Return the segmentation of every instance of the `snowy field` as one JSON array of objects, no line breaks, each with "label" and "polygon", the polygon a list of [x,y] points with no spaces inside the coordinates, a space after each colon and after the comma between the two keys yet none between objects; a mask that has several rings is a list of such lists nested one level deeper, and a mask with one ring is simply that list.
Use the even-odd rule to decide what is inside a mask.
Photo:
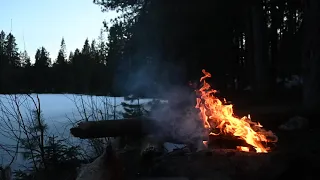
[{"label": "snowy field", "polygon": [[[69,129],[77,123],[77,122],[86,118],[91,119],[108,119],[121,118],[123,110],[120,102],[124,102],[124,97],[107,97],[95,96],[51,94],[39,94],[42,114],[43,112],[43,118],[48,127],[48,131],[50,135],[55,135],[61,138],[68,138],[69,143],[74,145],[83,144],[81,140],[71,137]],[[0,165],[5,166],[10,162],[14,153],[14,148],[16,144],[15,137],[18,131],[18,122],[20,116],[26,121],[30,120],[31,115],[29,110],[34,109],[35,105],[33,103],[31,98],[24,95],[0,95]],[[18,156],[12,165],[13,170],[14,169],[26,166],[21,156]],[[135,104],[139,103],[144,105],[152,99],[139,99],[141,100],[127,101]],[[36,99],[36,95],[31,95],[33,99]],[[21,111],[21,116],[18,115]]]}]

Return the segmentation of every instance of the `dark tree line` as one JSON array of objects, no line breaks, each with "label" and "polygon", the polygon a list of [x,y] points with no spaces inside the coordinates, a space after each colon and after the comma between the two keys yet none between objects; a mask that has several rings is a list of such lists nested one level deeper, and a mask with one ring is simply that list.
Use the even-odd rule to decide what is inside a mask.
[{"label": "dark tree line", "polygon": [[[303,78],[303,84],[297,94],[291,96],[301,100],[306,108],[312,108],[317,106],[320,97],[317,93],[319,89],[320,36],[319,31],[320,25],[320,6],[318,0],[250,0],[240,1],[234,0],[228,1],[206,0],[197,1],[185,0],[93,0],[95,4],[101,6],[103,11],[115,10],[121,12],[120,16],[114,19],[112,24],[104,23],[108,35],[107,42],[100,38],[92,42],[86,40],[82,49],[77,49],[71,53],[67,59],[64,39],[61,43],[61,49],[56,59],[52,60],[48,57],[48,52],[42,47],[37,50],[34,64],[31,64],[26,52],[19,52],[13,35],[2,32],[0,38],[1,74],[0,93],[37,92],[104,94],[122,95],[132,93],[143,95],[151,95],[164,90],[173,85],[185,85],[190,81],[198,81],[203,68],[212,73],[212,80],[214,88],[234,94],[243,92],[248,86],[253,89],[251,96],[260,101],[266,100],[282,91],[277,79],[298,75]],[[289,92],[284,92],[280,97],[284,97]]]},{"label": "dark tree line", "polygon": [[107,65],[107,45],[104,39],[102,30],[98,39],[91,42],[87,39],[85,41],[83,47],[72,52],[67,57],[66,47],[66,43],[62,37],[59,53],[56,58],[52,60],[49,56],[49,53],[45,47],[41,47],[36,50],[34,63],[31,62],[27,52],[25,51],[20,52],[14,36],[12,33],[7,34],[3,31],[1,31],[0,42],[0,52],[1,62],[0,71],[1,75],[0,84],[0,93],[29,93],[33,92],[42,93],[73,93],[96,94],[102,94],[108,92]]}]

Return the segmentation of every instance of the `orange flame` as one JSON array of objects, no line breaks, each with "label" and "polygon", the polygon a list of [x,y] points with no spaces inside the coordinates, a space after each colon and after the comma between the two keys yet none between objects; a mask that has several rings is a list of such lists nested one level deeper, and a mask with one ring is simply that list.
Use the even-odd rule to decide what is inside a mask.
[{"label": "orange flame", "polygon": [[[271,149],[265,146],[267,142],[273,142],[277,141],[277,138],[271,131],[267,131],[263,129],[261,124],[251,121],[250,115],[239,118],[235,117],[233,111],[233,106],[226,104],[225,98],[223,102],[213,95],[218,91],[211,88],[211,87],[205,80],[206,78],[210,78],[211,74],[202,69],[204,76],[200,78],[200,82],[203,82],[203,86],[198,90],[197,90],[199,97],[197,98],[197,102],[196,106],[200,111],[199,115],[204,124],[204,127],[208,130],[211,135],[217,135],[221,133],[226,134],[230,134],[246,141],[248,144],[253,146],[258,153],[266,153]],[[237,149],[241,151],[249,151],[249,147],[238,146]],[[273,136],[276,140],[272,141],[267,138],[269,136]],[[214,133],[213,130],[218,130],[218,133]]]}]

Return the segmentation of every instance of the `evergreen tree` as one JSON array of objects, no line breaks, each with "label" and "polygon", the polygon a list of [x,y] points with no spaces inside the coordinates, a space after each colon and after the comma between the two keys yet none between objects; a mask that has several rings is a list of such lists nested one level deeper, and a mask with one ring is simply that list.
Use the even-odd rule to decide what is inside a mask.
[{"label": "evergreen tree", "polygon": [[28,54],[26,50],[20,53],[21,65],[21,66],[25,68],[31,67],[31,61],[29,56],[28,55]]},{"label": "evergreen tree", "polygon": [[92,60],[91,63],[92,64],[98,64],[99,62],[98,52],[96,44],[96,41],[94,40],[92,40],[90,48],[90,59]]},{"label": "evergreen tree", "polygon": [[35,61],[33,75],[34,73],[34,77],[36,80],[35,84],[34,82],[35,90],[38,92],[40,92],[44,93],[52,90],[53,83],[51,82],[52,78],[50,68],[49,70],[50,63],[51,65],[51,60],[49,57],[49,52],[43,47],[42,47],[38,49],[35,55]]},{"label": "evergreen tree", "polygon": [[99,56],[99,63],[101,63],[105,65],[107,64],[107,47],[103,29],[102,30],[101,28],[100,33],[98,37],[98,43],[97,47]]},{"label": "evergreen tree", "polygon": [[70,64],[72,64],[72,61],[74,57],[74,53],[71,51],[69,55],[67,63]]},{"label": "evergreen tree", "polygon": [[69,68],[67,63],[66,46],[64,38],[62,38],[60,46],[60,50],[59,50],[57,58],[54,64],[53,71],[54,75],[53,79],[55,82],[54,81],[56,91],[60,93],[66,92],[70,85],[69,85],[68,81],[70,81],[69,78],[69,74],[70,72],[68,70]]},{"label": "evergreen tree", "polygon": [[81,54],[82,52],[82,55],[87,56],[91,55],[90,54],[90,46],[88,38],[87,38],[84,43],[82,50]]},{"label": "evergreen tree", "polygon": [[[143,116],[147,114],[147,112],[144,108],[143,104],[141,104],[139,98],[131,97],[126,97],[126,100],[130,102],[122,102],[121,104],[124,110],[123,117],[124,118],[134,118]],[[133,103],[136,99],[137,103],[135,104]]]},{"label": "evergreen tree", "polygon": [[37,49],[35,56],[35,67],[40,68],[45,68],[50,66],[51,64],[51,59],[49,57],[49,53],[44,47],[40,47],[42,48]]},{"label": "evergreen tree", "polygon": [[71,59],[70,58],[70,62],[74,67],[77,66],[78,62],[79,64],[79,59],[81,55],[80,50],[77,48],[76,48]]},{"label": "evergreen tree", "polygon": [[9,33],[6,38],[5,45],[4,43],[5,54],[8,59],[8,63],[13,67],[19,67],[21,66],[20,57],[18,50],[18,49],[15,37],[10,33]]},{"label": "evergreen tree", "polygon": [[5,63],[4,60],[5,62],[5,41],[6,35],[4,31],[1,31],[0,34],[0,64],[2,68]]},{"label": "evergreen tree", "polygon": [[[37,177],[37,173],[44,172],[41,178],[50,179],[54,176],[59,177],[56,173],[66,171],[64,168],[69,168],[69,166],[74,166],[74,162],[77,162],[79,153],[77,146],[70,146],[65,143],[65,141],[58,137],[53,136],[49,136],[48,131],[48,127],[45,122],[42,113],[39,108],[33,111],[33,116],[31,120],[30,124],[26,124],[29,131],[27,133],[27,137],[21,139],[21,145],[23,158],[28,161],[32,165],[29,167],[33,168],[29,175],[36,175]],[[20,172],[16,175],[21,176],[27,176],[27,173]],[[76,167],[72,167],[71,169]]]},{"label": "evergreen tree", "polygon": [[4,86],[4,79],[5,79],[3,70],[4,70],[7,63],[7,59],[5,55],[5,39],[6,35],[4,31],[1,31],[0,34],[0,92],[3,92],[5,84]]},{"label": "evergreen tree", "polygon": [[67,59],[66,50],[66,46],[64,38],[62,38],[60,46],[60,50],[59,50],[57,59],[56,60],[55,64],[58,65],[64,66],[66,63],[66,57]]}]

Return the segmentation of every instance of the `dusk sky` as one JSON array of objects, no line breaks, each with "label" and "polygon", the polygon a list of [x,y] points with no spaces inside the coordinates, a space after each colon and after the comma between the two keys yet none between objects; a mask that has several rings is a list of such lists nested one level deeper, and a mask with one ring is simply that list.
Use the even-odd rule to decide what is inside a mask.
[{"label": "dusk sky", "polygon": [[12,33],[16,38],[20,51],[24,50],[24,41],[25,43],[25,48],[33,62],[36,49],[43,46],[48,50],[53,61],[56,59],[62,37],[64,37],[66,44],[67,52],[73,51],[77,48],[82,48],[83,45],[86,38],[90,40],[95,39],[99,36],[100,30],[103,26],[102,22],[116,16],[116,12],[103,13],[98,5],[93,4],[93,0],[1,0],[0,23],[0,31],[3,30],[7,35],[11,29],[11,18],[12,20]]}]

